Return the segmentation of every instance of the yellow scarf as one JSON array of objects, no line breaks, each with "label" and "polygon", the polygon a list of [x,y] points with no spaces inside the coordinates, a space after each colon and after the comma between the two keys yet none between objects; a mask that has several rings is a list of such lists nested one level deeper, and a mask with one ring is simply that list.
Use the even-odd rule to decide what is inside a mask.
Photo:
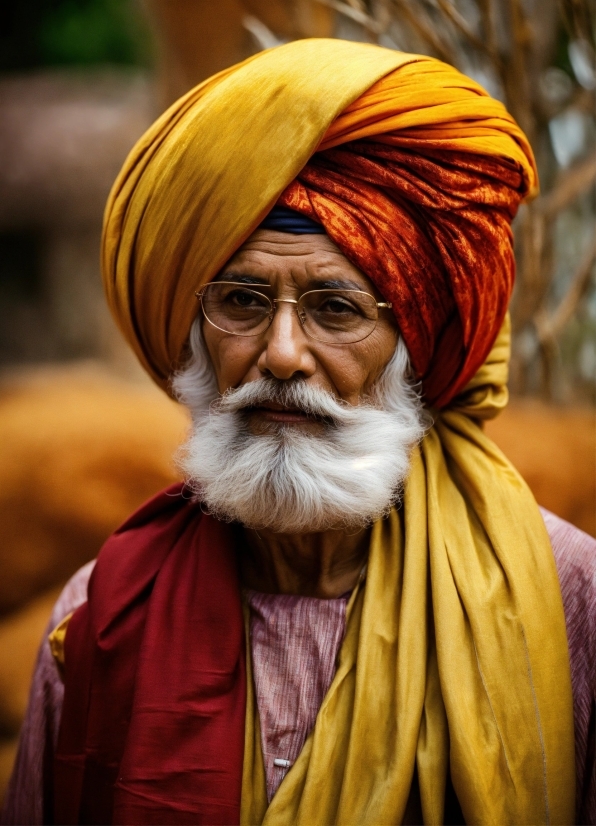
[{"label": "yellow scarf", "polygon": [[505,457],[485,435],[476,419],[490,418],[505,404],[509,331],[507,322],[484,366],[449,411],[442,411],[413,457],[402,508],[373,526],[366,585],[351,601],[337,672],[302,752],[268,807],[253,688],[249,687],[241,815],[242,826],[250,825],[399,824],[404,816],[415,768],[418,774],[424,824],[442,824],[448,771],[467,824],[561,824],[573,822],[575,779],[572,699],[564,615],[555,563],[544,524],[529,489]]}]

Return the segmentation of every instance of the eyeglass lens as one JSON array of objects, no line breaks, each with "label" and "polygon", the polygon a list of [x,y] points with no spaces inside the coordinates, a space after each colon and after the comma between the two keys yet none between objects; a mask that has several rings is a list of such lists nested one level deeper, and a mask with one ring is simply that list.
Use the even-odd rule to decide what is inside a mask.
[{"label": "eyeglass lens", "polygon": [[[354,290],[314,290],[303,294],[299,299],[296,308],[303,328],[310,337],[323,342],[334,343],[354,343],[367,337],[375,327],[378,317],[377,302],[371,294]],[[239,284],[227,282],[213,282],[202,289],[202,300],[203,312],[210,323],[225,332],[242,336],[255,336],[265,331],[272,321],[274,313],[274,304],[268,296]]]}]

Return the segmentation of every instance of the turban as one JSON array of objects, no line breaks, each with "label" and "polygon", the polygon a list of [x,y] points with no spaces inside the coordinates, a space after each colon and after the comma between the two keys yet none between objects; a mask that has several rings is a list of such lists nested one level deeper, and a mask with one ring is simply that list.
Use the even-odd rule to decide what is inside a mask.
[{"label": "turban", "polygon": [[112,191],[106,210],[103,243],[103,273],[108,301],[122,331],[149,373],[163,388],[184,359],[189,332],[197,310],[194,291],[211,280],[277,202],[318,220],[345,255],[370,278],[393,307],[396,319],[429,403],[443,407],[472,377],[488,355],[504,318],[515,275],[510,224],[521,198],[536,189],[537,179],[532,153],[524,135],[502,105],[456,69],[431,58],[400,53],[365,44],[316,40],[296,42],[261,54],[206,81],[173,105],[134,147]]},{"label": "turban", "polygon": [[115,184],[106,207],[102,254],[103,277],[111,310],[143,365],[163,388],[185,359],[190,328],[197,313],[194,291],[209,282],[277,204],[315,221],[391,303],[428,403],[436,409],[435,423],[414,451],[401,507],[373,526],[366,595],[355,606],[340,658],[336,691],[329,693],[310,740],[269,807],[261,798],[263,762],[253,758],[259,741],[248,698],[241,823],[401,823],[416,769],[425,823],[443,823],[446,782],[449,775],[467,823],[567,823],[573,819],[574,774],[572,698],[563,608],[553,555],[540,512],[525,483],[477,425],[505,404],[509,337],[506,312],[515,273],[510,225],[520,201],[538,188],[534,161],[527,139],[503,107],[474,82],[440,61],[359,43],[307,39],[264,52],[205,81],[172,106],[136,144]]}]

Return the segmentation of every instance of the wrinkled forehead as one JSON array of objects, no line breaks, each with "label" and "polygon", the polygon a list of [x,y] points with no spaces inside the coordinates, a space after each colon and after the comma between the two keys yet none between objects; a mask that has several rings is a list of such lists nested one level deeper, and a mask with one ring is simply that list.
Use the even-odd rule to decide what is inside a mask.
[{"label": "wrinkled forehead", "polygon": [[380,301],[384,298],[367,275],[354,265],[325,233],[309,233],[299,234],[265,228],[260,226],[247,240],[231,258],[214,279],[218,281],[234,281],[259,285],[268,285],[278,290],[285,289],[299,290],[320,289],[343,289],[366,291]]}]

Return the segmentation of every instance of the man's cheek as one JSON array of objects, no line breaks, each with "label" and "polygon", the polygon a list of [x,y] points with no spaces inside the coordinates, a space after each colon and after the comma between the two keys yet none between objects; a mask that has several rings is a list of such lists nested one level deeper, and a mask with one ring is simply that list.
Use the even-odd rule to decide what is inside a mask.
[{"label": "man's cheek", "polygon": [[228,340],[220,340],[213,347],[209,347],[216,376],[219,392],[225,392],[228,388],[236,387],[243,383],[250,372],[258,372],[250,351],[239,337],[228,337]]}]

